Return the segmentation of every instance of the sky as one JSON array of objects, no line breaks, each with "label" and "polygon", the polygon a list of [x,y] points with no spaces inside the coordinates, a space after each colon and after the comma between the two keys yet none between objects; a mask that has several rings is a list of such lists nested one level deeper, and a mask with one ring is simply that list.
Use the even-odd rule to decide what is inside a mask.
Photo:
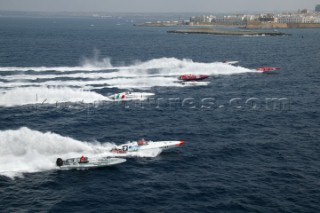
[{"label": "sky", "polygon": [[234,13],[239,12],[272,12],[295,11],[299,9],[305,9],[314,10],[316,5],[320,4],[320,0],[0,0],[0,11],[37,11],[60,12],[137,12],[152,13],[157,12],[161,13],[172,12],[204,12],[223,13],[230,12]]}]

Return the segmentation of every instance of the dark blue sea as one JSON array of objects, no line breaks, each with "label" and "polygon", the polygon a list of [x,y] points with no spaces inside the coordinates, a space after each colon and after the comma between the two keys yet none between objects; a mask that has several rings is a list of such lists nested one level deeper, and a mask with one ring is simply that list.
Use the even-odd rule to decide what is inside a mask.
[{"label": "dark blue sea", "polygon": [[[10,15],[3,13],[0,20],[0,212],[320,212],[320,148],[319,143],[320,129],[320,29],[296,29],[278,30],[292,35],[288,36],[224,36],[185,34],[168,34],[167,31],[181,27],[145,27],[133,25],[150,20],[178,19],[180,15],[135,15],[113,14],[109,16],[78,16]],[[141,139],[154,141],[185,140],[185,145],[154,156],[130,158],[125,163],[101,169],[61,171],[55,167],[56,157],[78,157],[83,154],[94,155],[106,154],[111,146]],[[155,94],[144,100],[113,102],[107,99],[109,95],[126,91]],[[178,80],[179,75],[190,73],[211,75],[199,83],[184,84]],[[272,73],[256,72],[255,67],[281,67],[279,71]],[[240,61],[232,66],[221,62],[225,61]]]}]

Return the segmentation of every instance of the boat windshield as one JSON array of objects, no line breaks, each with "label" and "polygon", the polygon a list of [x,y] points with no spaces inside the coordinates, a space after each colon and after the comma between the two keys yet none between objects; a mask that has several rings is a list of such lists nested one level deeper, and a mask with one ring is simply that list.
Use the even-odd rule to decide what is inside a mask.
[{"label": "boat windshield", "polygon": [[67,159],[66,162],[67,164],[71,164],[75,163],[75,159],[74,158],[72,159]]}]

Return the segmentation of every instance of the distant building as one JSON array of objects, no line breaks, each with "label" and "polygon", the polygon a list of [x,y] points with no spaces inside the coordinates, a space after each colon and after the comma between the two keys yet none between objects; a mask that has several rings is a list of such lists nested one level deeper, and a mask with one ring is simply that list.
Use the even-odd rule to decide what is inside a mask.
[{"label": "distant building", "polygon": [[261,14],[258,19],[260,22],[275,22],[275,18],[273,14]]},{"label": "distant building", "polygon": [[234,16],[218,16],[212,21],[219,24],[226,24],[237,25],[241,25],[246,24],[247,20],[247,17],[246,17],[242,15],[238,15]]},{"label": "distant building", "polygon": [[314,16],[308,15],[310,16],[294,15],[282,15],[278,17],[277,22],[280,23],[320,23],[320,17],[318,16]]},{"label": "distant building", "polygon": [[315,8],[316,13],[317,12],[320,12],[320,4],[318,4]]},{"label": "distant building", "polygon": [[211,16],[207,16],[203,15],[204,16],[193,16],[190,18],[190,22],[206,23],[210,23],[211,22],[213,18],[214,18],[216,17],[209,15]]},{"label": "distant building", "polygon": [[303,17],[299,16],[283,15],[285,16],[280,16],[278,19],[278,23],[303,23]]},{"label": "distant building", "polygon": [[316,7],[319,11],[319,12],[312,12],[305,9],[296,11],[298,12],[282,13],[278,14],[268,13],[264,13],[253,15],[242,14],[232,15],[216,16],[212,15],[194,16],[190,17],[190,21],[185,23],[191,25],[217,25],[215,24],[222,25],[243,25],[257,23],[278,23],[282,24],[289,23],[299,24],[299,23],[303,24],[312,23],[320,23],[320,8],[320,4]]}]

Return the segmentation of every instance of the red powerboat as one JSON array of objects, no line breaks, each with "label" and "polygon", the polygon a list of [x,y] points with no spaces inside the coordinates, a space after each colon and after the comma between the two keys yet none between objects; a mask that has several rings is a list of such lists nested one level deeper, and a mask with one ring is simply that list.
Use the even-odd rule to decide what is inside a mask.
[{"label": "red powerboat", "polygon": [[280,68],[276,67],[260,67],[255,69],[258,71],[267,72],[267,71],[271,71],[280,70]]},{"label": "red powerboat", "polygon": [[190,74],[187,74],[179,76],[179,80],[188,81],[196,81],[205,79],[209,77],[208,75],[198,75]]}]

